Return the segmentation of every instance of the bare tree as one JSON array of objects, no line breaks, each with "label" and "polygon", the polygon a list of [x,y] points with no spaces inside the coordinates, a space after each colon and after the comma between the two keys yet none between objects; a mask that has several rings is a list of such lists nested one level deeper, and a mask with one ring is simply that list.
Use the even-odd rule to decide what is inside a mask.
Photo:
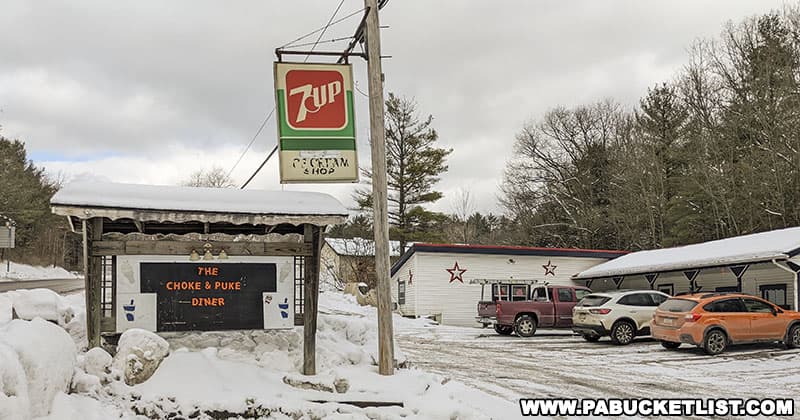
[{"label": "bare tree", "polygon": [[218,166],[214,166],[209,169],[199,169],[194,172],[185,180],[181,182],[181,186],[200,187],[223,188],[232,188],[236,186],[232,178],[228,176],[224,169]]},{"label": "bare tree", "polygon": [[461,225],[460,230],[461,236],[460,240],[464,243],[470,243],[470,241],[473,236],[474,227],[470,226],[470,218],[475,211],[475,207],[474,200],[468,187],[460,187],[454,195],[451,205],[451,210],[457,221]]}]

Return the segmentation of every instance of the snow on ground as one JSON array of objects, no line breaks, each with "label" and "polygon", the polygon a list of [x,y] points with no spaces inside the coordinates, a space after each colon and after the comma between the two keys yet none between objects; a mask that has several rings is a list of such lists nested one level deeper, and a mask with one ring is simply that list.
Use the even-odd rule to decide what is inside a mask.
[{"label": "snow on ground", "polygon": [[441,326],[433,327],[401,327],[396,331],[399,344],[405,349],[411,364],[424,370],[445,375],[490,394],[511,401],[523,398],[794,398],[797,403],[800,392],[800,349],[788,350],[777,344],[733,346],[720,356],[707,356],[697,347],[685,345],[676,350],[666,350],[656,341],[649,338],[638,338],[629,346],[615,346],[606,339],[591,344],[565,330],[539,330],[534,337],[499,336],[490,329]]},{"label": "snow on ground", "polygon": [[[47,419],[165,418],[170,416],[200,418],[226,418],[230,416],[242,416],[246,418],[447,419],[513,418],[518,411],[516,403],[477,390],[447,377],[412,368],[401,368],[392,376],[380,376],[377,371],[377,317],[375,309],[357,306],[353,297],[334,292],[321,293],[317,340],[317,376],[302,376],[302,327],[272,331],[195,332],[163,334],[170,344],[171,351],[151,378],[140,385],[127,386],[118,367],[107,366],[108,360],[97,349],[74,357],[76,366],[70,394],[59,392],[40,401],[52,401],[52,409]],[[74,320],[65,326],[77,345],[85,351],[85,329]],[[82,321],[84,313],[82,293],[63,298]],[[397,402],[404,406],[359,408],[346,401]],[[424,320],[410,320],[397,317],[394,325],[423,328],[431,324]],[[401,364],[405,362],[405,357],[398,347],[396,356]]]},{"label": "snow on ground", "polygon": [[[507,419],[519,417],[518,398],[698,398],[796,398],[800,393],[800,350],[788,350],[769,344],[732,347],[722,356],[710,357],[693,347],[685,346],[670,352],[649,338],[638,338],[631,346],[612,346],[607,339],[591,344],[565,330],[541,330],[530,339],[496,335],[492,330],[434,325],[427,321],[394,317],[398,359],[405,366],[388,378],[376,373],[376,309],[356,305],[353,297],[327,291],[320,296],[317,369],[318,375],[311,377],[302,376],[302,330],[199,332],[162,334],[170,344],[170,352],[150,379],[138,385],[126,386],[118,369],[108,368],[108,359],[97,350],[77,355],[77,367],[70,394],[56,393],[49,419],[135,419],[177,417],[203,418],[237,416],[246,418],[447,419]],[[342,403],[346,401],[402,402],[404,407],[362,408]],[[85,333],[75,320],[65,326],[79,347],[85,349]],[[79,318],[83,320],[83,295],[65,296]],[[15,383],[14,370],[8,368],[0,383]],[[8,349],[0,348],[0,359],[4,359]]]},{"label": "snow on ground", "polygon": [[51,266],[45,267],[20,264],[14,262],[10,262],[10,270],[6,270],[9,266],[7,261],[0,261],[0,281],[38,280],[41,279],[71,279],[79,277],[60,267]]}]

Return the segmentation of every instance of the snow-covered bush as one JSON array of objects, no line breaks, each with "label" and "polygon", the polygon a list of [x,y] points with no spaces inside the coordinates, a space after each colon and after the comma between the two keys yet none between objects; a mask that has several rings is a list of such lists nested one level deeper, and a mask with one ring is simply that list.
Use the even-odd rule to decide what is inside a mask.
[{"label": "snow-covered bush", "polygon": [[0,418],[23,419],[48,415],[55,394],[68,391],[76,364],[77,349],[70,335],[61,328],[40,318],[36,318],[31,321],[13,320],[0,328],[0,392],[0,403]]},{"label": "snow-covered bush", "polygon": [[129,329],[121,335],[113,362],[113,367],[123,372],[125,383],[129,385],[135,385],[143,382],[150,378],[163,360],[169,353],[169,346],[168,342],[156,334],[142,329]]}]

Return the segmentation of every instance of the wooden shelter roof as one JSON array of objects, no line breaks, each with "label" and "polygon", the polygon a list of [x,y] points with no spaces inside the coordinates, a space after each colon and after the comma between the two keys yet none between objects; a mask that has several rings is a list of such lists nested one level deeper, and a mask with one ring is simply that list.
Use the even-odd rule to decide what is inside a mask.
[{"label": "wooden shelter roof", "polygon": [[68,216],[72,223],[93,218],[105,218],[104,232],[118,232],[175,233],[180,234],[192,232],[242,234],[275,233],[302,233],[302,224],[321,226],[343,223],[347,216],[347,210],[338,200],[328,194],[312,192],[249,190],[124,184],[118,183],[74,182],[67,185],[54,195],[50,202],[54,214]]}]

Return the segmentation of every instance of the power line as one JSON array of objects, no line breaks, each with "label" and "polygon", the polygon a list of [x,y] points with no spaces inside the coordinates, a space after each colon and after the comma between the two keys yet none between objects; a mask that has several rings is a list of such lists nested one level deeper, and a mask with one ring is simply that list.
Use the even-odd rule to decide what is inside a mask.
[{"label": "power line", "polygon": [[[319,28],[300,37],[285,44],[280,47],[282,48],[286,48],[294,46],[293,43],[300,41],[304,39],[321,31],[325,31],[328,27],[339,23],[347,19],[360,13],[366,9],[363,8],[353,12],[344,17],[330,23],[325,26]],[[337,9],[341,7],[341,3]]]},{"label": "power line", "polygon": [[[344,3],[344,0],[340,0],[340,2],[327,23],[322,29],[317,39],[311,48],[311,52],[315,49],[329,27],[333,25],[333,21]],[[276,152],[279,148],[280,140],[278,142],[270,153],[249,178],[239,189],[244,189],[249,184]],[[272,110],[260,128],[259,134],[267,120],[274,114],[275,108],[274,106]],[[341,19],[335,23],[337,23],[355,14],[355,13]],[[296,42],[310,35],[306,35],[292,42]],[[310,55],[307,55],[304,60],[304,64],[309,59]]]}]

